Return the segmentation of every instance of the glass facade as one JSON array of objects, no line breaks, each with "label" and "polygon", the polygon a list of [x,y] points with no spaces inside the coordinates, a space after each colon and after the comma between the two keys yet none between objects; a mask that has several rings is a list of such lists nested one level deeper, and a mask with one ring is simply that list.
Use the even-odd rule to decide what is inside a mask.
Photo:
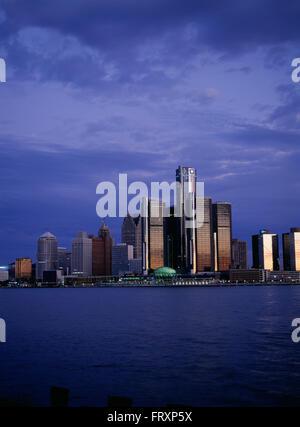
[{"label": "glass facade", "polygon": [[248,269],[248,265],[247,242],[243,241],[241,241],[238,239],[233,239],[232,242],[232,268],[237,269]]},{"label": "glass facade", "polygon": [[196,215],[202,215],[204,211],[204,216],[203,225],[196,229],[196,266],[197,272],[214,271],[214,252],[212,220],[212,202],[210,198],[196,197]]},{"label": "glass facade", "polygon": [[271,234],[269,230],[262,229],[258,235],[252,236],[253,265],[254,268],[264,269],[273,271],[274,270],[279,270],[280,266],[279,261],[278,235],[274,234]]},{"label": "glass facade", "polygon": [[212,205],[213,219],[213,228],[215,235],[216,263],[215,270],[220,271],[229,270],[231,265],[232,253],[231,245],[232,243],[232,225],[231,208],[231,204],[226,202],[217,202]]},{"label": "glass facade", "polygon": [[296,271],[300,271],[300,228],[292,228],[290,234],[290,254],[291,266],[291,270]]},{"label": "glass facade", "polygon": [[195,221],[195,218],[190,218],[185,215],[189,212],[186,207],[189,206],[195,210],[196,204],[196,188],[197,174],[195,168],[183,166],[179,166],[176,172],[176,180],[180,185],[179,194],[176,195],[176,202],[180,207],[180,212],[181,212],[179,220],[180,224],[179,246],[180,250],[180,255],[179,253],[181,267],[192,273],[196,273],[196,232],[195,227],[186,227],[186,221]]},{"label": "glass facade", "polygon": [[290,233],[283,233],[282,236],[283,257],[283,266],[285,271],[289,271],[291,270],[290,253]]},{"label": "glass facade", "polygon": [[164,266],[164,244],[165,240],[164,231],[164,219],[163,215],[164,211],[164,203],[157,200],[149,200],[145,198],[142,203],[143,218],[142,219],[142,229],[143,249],[142,253],[143,263],[143,270],[147,273],[151,270]]}]

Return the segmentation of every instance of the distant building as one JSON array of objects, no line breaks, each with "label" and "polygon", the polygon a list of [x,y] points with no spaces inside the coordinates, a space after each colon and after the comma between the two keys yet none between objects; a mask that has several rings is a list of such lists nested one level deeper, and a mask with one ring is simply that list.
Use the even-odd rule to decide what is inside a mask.
[{"label": "distant building", "polygon": [[264,269],[272,271],[275,270],[279,270],[280,266],[279,261],[278,236],[277,234],[271,234],[269,230],[262,229],[258,235],[253,235],[252,238],[253,267],[254,268]]},{"label": "distant building", "polygon": [[291,270],[290,250],[290,233],[283,233],[282,235],[282,239],[283,257],[283,266],[284,270],[289,271]]},{"label": "distant building", "polygon": [[66,263],[66,259],[67,249],[64,247],[58,247],[58,269],[62,271],[64,275],[68,274],[67,272]]},{"label": "distant building", "polygon": [[128,245],[132,245],[134,249],[134,258],[141,258],[142,254],[142,223],[141,216],[133,218],[129,213],[124,219],[122,226],[122,243],[126,243]]},{"label": "distant building", "polygon": [[222,271],[229,270],[231,265],[232,259],[232,219],[231,204],[227,202],[217,202],[212,204],[213,223],[214,241],[215,271]]},{"label": "distant building", "polygon": [[72,274],[75,275],[84,277],[85,276],[92,276],[92,240],[87,237],[87,232],[78,232],[76,238],[72,239],[72,255],[71,264]]},{"label": "distant building", "polygon": [[103,224],[100,229],[98,233],[98,237],[94,237],[93,235],[89,235],[92,241],[92,274],[95,276],[110,276],[112,273],[112,249],[114,242],[111,236],[109,228],[106,224]]},{"label": "distant building", "polygon": [[[196,218],[187,217],[187,213],[191,213],[196,211],[196,191],[197,173],[195,168],[184,166],[178,166],[176,173],[176,182],[180,184],[176,196],[176,204],[178,204],[180,209],[179,226],[179,242],[178,246],[180,253],[179,253],[181,268],[190,273],[196,273],[196,227],[188,226],[192,221],[196,225]],[[163,265],[163,264],[155,266],[155,269]],[[188,220],[189,224],[186,224]]]},{"label": "distant building", "polygon": [[9,267],[7,266],[0,266],[0,282],[8,281],[9,279]]},{"label": "distant building", "polygon": [[230,282],[234,283],[239,282],[253,283],[254,282],[266,282],[268,281],[270,276],[270,272],[269,270],[259,269],[231,269],[229,273],[230,281]]},{"label": "distant building", "polygon": [[125,243],[121,243],[112,247],[112,275],[120,275],[126,273],[130,271],[129,261],[133,259],[134,249],[132,245],[128,245]]},{"label": "distant building", "polygon": [[72,270],[71,264],[72,260],[72,253],[71,251],[67,251],[66,254],[65,262],[66,264],[66,275],[70,275]]},{"label": "distant building", "polygon": [[32,262],[30,258],[17,258],[15,264],[15,278],[18,279],[28,279],[32,278]]},{"label": "distant building", "polygon": [[11,263],[8,266],[9,278],[10,280],[14,280],[15,278],[15,262]]},{"label": "distant building", "polygon": [[300,228],[291,228],[290,235],[290,254],[291,270],[294,271],[300,271]]},{"label": "distant building", "polygon": [[203,220],[202,226],[196,229],[196,260],[197,272],[214,271],[214,250],[213,231],[212,208],[212,202],[210,198],[196,197],[196,216],[204,215]]},{"label": "distant building", "polygon": [[232,242],[232,268],[235,269],[248,269],[248,255],[247,242],[245,241],[241,241],[238,239],[233,239]]},{"label": "distant building", "polygon": [[62,270],[53,270],[51,271],[44,271],[43,274],[43,284],[46,285],[50,286],[52,285],[56,285],[60,283],[62,279]]},{"label": "distant building", "polygon": [[164,263],[163,265],[167,266],[176,270],[181,268],[181,259],[179,251],[179,245],[180,241],[179,236],[179,218],[176,217],[174,211],[174,206],[170,206],[170,215],[164,218]]},{"label": "distant building", "polygon": [[43,271],[56,270],[58,265],[58,260],[57,241],[55,236],[48,231],[39,237],[37,247],[36,272],[36,277],[39,281],[43,279]]},{"label": "distant building", "polygon": [[129,260],[129,272],[135,274],[142,274],[143,271],[142,266],[142,258],[134,258]]},{"label": "distant building", "polygon": [[157,200],[149,200],[144,197],[142,204],[142,213],[143,211],[142,220],[143,256],[143,271],[146,273],[164,265],[164,224],[164,203]]}]

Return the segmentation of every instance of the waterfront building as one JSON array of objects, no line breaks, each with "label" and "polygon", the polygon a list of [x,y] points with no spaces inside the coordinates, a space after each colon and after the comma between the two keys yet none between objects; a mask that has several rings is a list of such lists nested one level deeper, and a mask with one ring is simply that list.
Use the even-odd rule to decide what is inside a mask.
[{"label": "waterfront building", "polygon": [[76,238],[72,239],[72,253],[71,266],[72,274],[83,277],[92,275],[92,240],[87,237],[87,232],[78,232]]},{"label": "waterfront building", "polygon": [[294,271],[300,271],[300,228],[291,228],[290,233],[290,258],[291,270]]},{"label": "waterfront building", "polygon": [[265,229],[261,229],[258,235],[252,235],[252,242],[253,264],[253,268],[265,269],[271,271],[275,270],[279,270],[280,266],[279,261],[278,236],[277,234],[271,234],[269,230]]},{"label": "waterfront building", "polygon": [[125,243],[121,243],[112,247],[112,275],[119,275],[130,272],[130,268],[129,261],[133,259],[134,249],[132,245],[128,245]]},{"label": "waterfront building", "polygon": [[164,203],[158,200],[149,200],[148,198],[144,198],[142,202],[142,243],[143,247],[142,252],[143,266],[143,270],[145,274],[155,269],[164,265],[164,244],[165,240],[164,229],[164,210],[165,206]]},{"label": "waterfront building", "polygon": [[230,282],[235,283],[242,283],[247,282],[245,283],[262,282],[266,282],[270,280],[270,271],[268,270],[260,269],[256,269],[252,268],[254,269],[230,269],[229,275],[230,279]]},{"label": "waterfront building", "polygon": [[248,269],[248,250],[247,246],[248,246],[246,241],[241,241],[238,239],[233,239],[232,242],[232,268],[235,269],[244,269],[244,270]]},{"label": "waterfront building", "polygon": [[64,247],[58,247],[58,269],[62,271],[64,275],[68,274],[67,272],[66,263],[66,259],[67,249]]},{"label": "waterfront building", "polygon": [[9,279],[9,267],[7,266],[0,266],[0,282],[8,281]]},{"label": "waterfront building", "polygon": [[142,266],[142,258],[132,258],[134,259],[129,259],[129,272],[133,274],[142,274],[143,271]]},{"label": "waterfront building", "polygon": [[282,235],[282,239],[283,257],[283,266],[284,270],[288,271],[291,270],[290,251],[290,233],[283,233]]},{"label": "waterfront building", "polygon": [[92,241],[92,274],[95,276],[110,276],[112,273],[112,249],[114,242],[111,236],[109,228],[104,222],[98,232],[98,237],[94,237],[92,234],[90,237]]},{"label": "waterfront building", "polygon": [[[176,171],[176,181],[179,185],[176,196],[176,203],[180,211],[179,220],[179,245],[178,243],[180,263],[182,268],[191,273],[196,273],[196,218],[194,213],[196,212],[196,190],[197,174],[195,168],[180,165]],[[186,216],[190,213],[193,216]]]},{"label": "waterfront building", "polygon": [[28,279],[32,278],[32,260],[29,258],[17,258],[15,262],[15,278],[18,279]]},{"label": "waterfront building", "polygon": [[128,245],[132,245],[134,249],[134,258],[141,258],[142,254],[142,223],[141,216],[133,217],[128,213],[124,220],[122,226],[122,243],[126,243]]},{"label": "waterfront building", "polygon": [[52,270],[56,270],[58,265],[58,252],[57,248],[58,248],[57,240],[55,236],[48,231],[39,237],[37,245],[36,268],[36,276],[37,280],[42,280],[44,271]]},{"label": "waterfront building", "polygon": [[214,255],[215,259],[214,262],[216,271],[222,271],[229,270],[231,265],[232,259],[232,213],[231,204],[227,202],[217,202],[212,204],[213,229],[214,237]]},{"label": "waterfront building", "polygon": [[203,216],[203,222],[202,226],[196,228],[196,268],[197,272],[214,271],[214,253],[213,232],[212,209],[212,203],[211,198],[196,197],[196,217]]}]

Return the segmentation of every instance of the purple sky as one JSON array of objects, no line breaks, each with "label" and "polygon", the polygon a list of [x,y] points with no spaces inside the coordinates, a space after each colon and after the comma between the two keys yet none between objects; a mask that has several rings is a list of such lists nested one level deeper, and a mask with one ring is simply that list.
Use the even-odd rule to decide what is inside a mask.
[{"label": "purple sky", "polygon": [[[196,167],[199,179],[205,179],[205,194],[216,200],[231,201],[233,208],[233,236],[248,240],[261,228],[270,228],[272,232],[282,233],[300,224],[299,200],[300,188],[299,160],[300,140],[300,85],[291,80],[291,59],[300,56],[300,1],[248,0],[241,1],[141,0],[39,0],[2,0],[0,4],[0,54],[7,62],[7,82],[0,84],[1,203],[0,264],[6,264],[19,256],[35,256],[37,237],[47,229],[57,236],[60,246],[70,247],[71,240],[80,229],[95,234],[101,222],[96,215],[96,185],[103,180],[117,181],[119,173],[128,173],[129,181],[174,181],[176,167],[180,164]],[[120,237],[120,219],[107,221],[117,242]]]}]

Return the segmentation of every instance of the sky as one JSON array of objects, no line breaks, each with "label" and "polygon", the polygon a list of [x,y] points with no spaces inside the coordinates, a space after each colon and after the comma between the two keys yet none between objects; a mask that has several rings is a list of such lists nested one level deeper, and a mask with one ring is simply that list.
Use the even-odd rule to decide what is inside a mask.
[{"label": "sky", "polygon": [[[7,83],[0,83],[0,193],[0,264],[4,265],[21,256],[35,257],[37,238],[47,230],[57,237],[59,246],[71,247],[71,239],[80,231],[96,234],[102,221],[96,214],[97,184],[102,181],[117,182],[119,173],[127,173],[129,182],[174,181],[178,164],[197,168],[198,180],[205,180],[205,195],[216,201],[232,202],[233,237],[248,241],[250,250],[251,235],[263,227],[280,234],[300,225],[300,173],[300,83],[294,83],[291,78],[293,58],[300,57],[300,1],[252,0],[70,0],[0,0],[0,57],[6,60]],[[107,220],[116,242],[120,241],[121,218]]]}]

